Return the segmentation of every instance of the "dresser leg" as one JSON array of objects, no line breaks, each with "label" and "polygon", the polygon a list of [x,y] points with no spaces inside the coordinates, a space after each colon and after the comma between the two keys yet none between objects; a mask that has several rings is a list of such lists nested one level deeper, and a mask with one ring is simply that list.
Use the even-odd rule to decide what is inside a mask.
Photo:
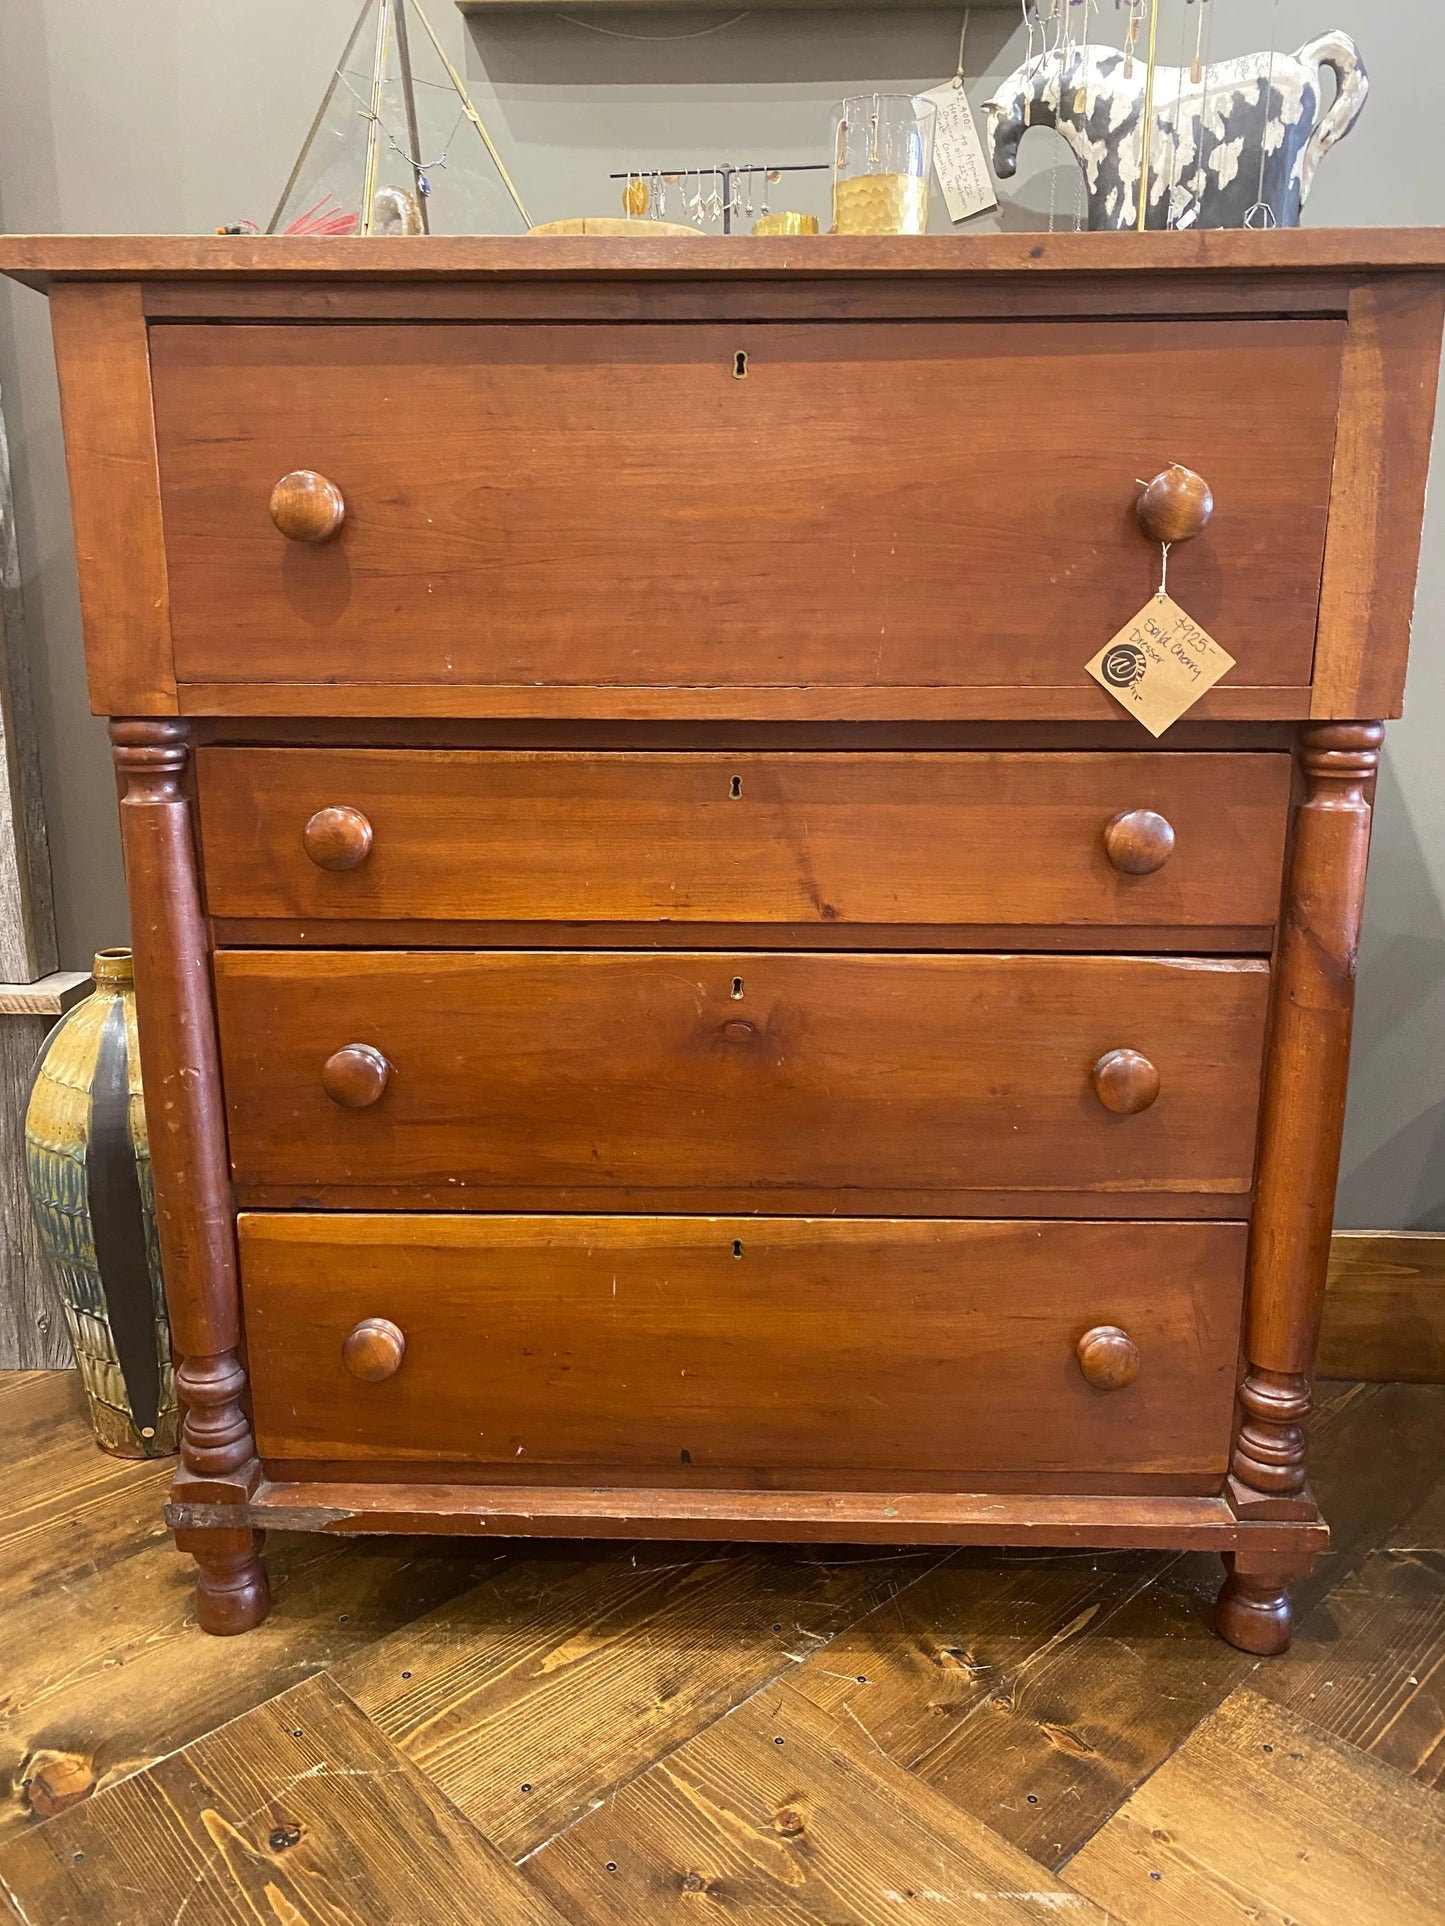
[{"label": "dresser leg", "polygon": [[[123,850],[131,902],[137,1022],[160,1248],[182,1405],[181,1461],[171,1501],[215,1510],[246,1505],[261,1475],[247,1408],[233,1207],[206,922],[202,913],[188,777],[190,726],[177,717],[116,720],[110,725],[115,762],[123,784],[120,808]],[[258,1534],[241,1525],[182,1529],[176,1539],[199,1563],[198,1620],[207,1632],[233,1635],[262,1621],[269,1603]]]},{"label": "dresser leg", "polygon": [[[1384,729],[1374,721],[1307,724],[1300,732],[1299,765],[1303,781],[1275,960],[1273,1030],[1265,1073],[1255,1207],[1250,1244],[1244,1370],[1231,1467],[1236,1505],[1301,1498],[1306,1486],[1306,1425],[1311,1403],[1310,1382],[1326,1279],[1347,1084],[1357,956],[1371,827],[1373,787]],[[1267,1585],[1263,1568],[1242,1572],[1236,1560],[1220,1601],[1219,1624],[1224,1636],[1250,1652],[1281,1651],[1289,1640],[1289,1614],[1282,1576]]]},{"label": "dresser leg", "polygon": [[1238,1649],[1262,1657],[1276,1656],[1287,1650],[1291,1640],[1293,1617],[1287,1582],[1290,1572],[1265,1566],[1253,1571],[1239,1569],[1245,1561],[1235,1554],[1226,1554],[1223,1559],[1227,1576],[1217,1600],[1215,1622],[1219,1636]]},{"label": "dresser leg", "polygon": [[176,1546],[191,1555],[198,1565],[196,1615],[201,1630],[211,1635],[230,1636],[253,1629],[264,1621],[270,1610],[269,1584],[264,1564],[259,1555],[264,1541],[262,1533],[246,1530],[182,1528],[175,1532]]}]

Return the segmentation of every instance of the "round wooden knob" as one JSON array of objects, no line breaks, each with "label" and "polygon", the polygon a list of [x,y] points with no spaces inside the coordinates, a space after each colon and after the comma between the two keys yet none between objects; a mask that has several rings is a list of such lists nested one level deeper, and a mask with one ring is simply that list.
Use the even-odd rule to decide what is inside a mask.
[{"label": "round wooden knob", "polygon": [[396,1324],[385,1318],[368,1318],[358,1323],[342,1343],[342,1357],[345,1367],[357,1379],[369,1383],[381,1382],[395,1375],[403,1362],[406,1346],[405,1334]]},{"label": "round wooden knob", "polygon": [[275,526],[288,540],[315,545],[329,541],[341,528],[347,510],[340,489],[315,471],[297,470],[283,477],[276,485],[270,497],[270,513]]},{"label": "round wooden knob", "polygon": [[1111,865],[1122,874],[1141,876],[1155,873],[1168,861],[1175,847],[1175,833],[1167,819],[1150,809],[1118,813],[1107,825],[1104,832],[1105,849]]},{"label": "round wooden knob", "polygon": [[323,808],[311,816],[304,827],[302,839],[306,854],[313,863],[324,870],[339,872],[353,870],[365,862],[372,848],[373,832],[370,822],[362,812],[348,805]]},{"label": "round wooden knob", "polygon": [[1200,475],[1176,463],[1158,475],[1145,486],[1137,505],[1138,519],[1146,534],[1156,542],[1174,544],[1189,541],[1201,535],[1213,514],[1214,501],[1210,487]]},{"label": "round wooden knob", "polygon": [[1122,1115],[1137,1114],[1149,1108],[1160,1095],[1161,1080],[1156,1066],[1145,1056],[1133,1050],[1117,1049],[1100,1058],[1093,1068],[1092,1083],[1099,1100],[1110,1111]]},{"label": "round wooden knob", "polygon": [[355,1109],[367,1107],[379,1101],[387,1086],[391,1066],[380,1051],[367,1044],[349,1044],[331,1055],[322,1066],[321,1081],[326,1094],[339,1106]]},{"label": "round wooden knob", "polygon": [[1137,1379],[1140,1367],[1140,1352],[1124,1330],[1114,1326],[1099,1326],[1085,1333],[1076,1346],[1076,1354],[1083,1376],[1093,1387],[1107,1391],[1119,1390]]}]

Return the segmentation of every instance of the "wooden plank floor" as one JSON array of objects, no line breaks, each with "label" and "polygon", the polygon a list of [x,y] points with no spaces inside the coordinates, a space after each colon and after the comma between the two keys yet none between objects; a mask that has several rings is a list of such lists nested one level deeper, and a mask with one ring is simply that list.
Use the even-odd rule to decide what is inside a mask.
[{"label": "wooden plank floor", "polygon": [[1300,1628],[1289,1656],[1261,1664],[1219,1643],[1208,1628],[1219,1563],[1201,1556],[968,1552],[272,1539],[273,1616],[240,1640],[208,1640],[193,1626],[189,1570],[158,1523],[167,1467],[124,1466],[91,1446],[71,1374],[0,1375],[0,1917],[34,1926],[513,1926],[631,1926],[734,1918],[758,1926],[875,1926],[972,1919],[1388,1926],[1440,1920],[1445,1857],[1445,1386],[1323,1386],[1313,1445],[1317,1486],[1335,1531],[1331,1552],[1298,1596]]}]

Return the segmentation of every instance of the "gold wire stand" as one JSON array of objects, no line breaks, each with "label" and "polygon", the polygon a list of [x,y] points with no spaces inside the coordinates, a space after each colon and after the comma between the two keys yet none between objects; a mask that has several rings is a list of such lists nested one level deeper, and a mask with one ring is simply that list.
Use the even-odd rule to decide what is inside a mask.
[{"label": "gold wire stand", "polygon": [[[459,100],[463,114],[482,141],[502,183],[527,228],[531,219],[510,175],[457,70],[446,53],[419,0],[365,0],[336,68],[337,77],[344,70],[373,6],[378,13],[370,85],[370,110],[359,231],[364,236],[374,232],[375,199],[380,160],[381,114],[394,25],[404,106],[413,155],[418,151],[418,118],[408,22],[409,11],[424,30]],[[267,228],[268,235],[276,232],[333,97],[336,81],[332,79],[298,155]],[[425,232],[430,230],[425,195],[417,195]]]}]

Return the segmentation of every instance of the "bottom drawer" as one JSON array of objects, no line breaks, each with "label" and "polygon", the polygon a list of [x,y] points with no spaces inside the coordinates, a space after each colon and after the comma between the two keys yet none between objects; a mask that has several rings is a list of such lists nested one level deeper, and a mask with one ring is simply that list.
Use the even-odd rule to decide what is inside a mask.
[{"label": "bottom drawer", "polygon": [[[544,1482],[879,1486],[976,1490],[1001,1477],[1065,1480],[1071,1489],[1128,1489],[1127,1479],[1169,1480],[1171,1490],[1218,1490],[1231,1438],[1247,1232],[1243,1224],[1005,1222],[599,1217],[242,1214],[239,1233],[257,1442],[267,1460],[451,1464]],[[1096,1339],[1086,1355],[1093,1368],[1137,1362],[1137,1376],[1111,1390],[1090,1383],[1079,1357],[1081,1339],[1106,1326],[1129,1338]]]}]

